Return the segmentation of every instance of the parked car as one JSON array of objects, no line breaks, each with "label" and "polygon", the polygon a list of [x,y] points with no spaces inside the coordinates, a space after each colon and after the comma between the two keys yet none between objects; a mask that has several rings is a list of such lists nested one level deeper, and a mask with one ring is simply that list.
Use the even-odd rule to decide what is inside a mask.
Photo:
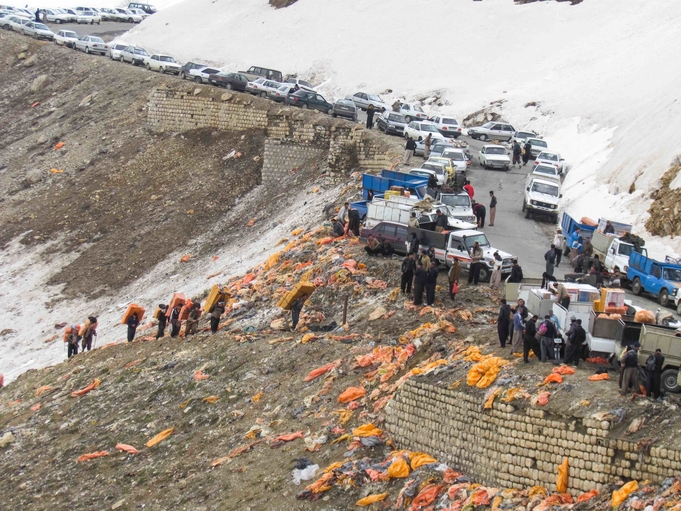
[{"label": "parked car", "polygon": [[[210,75],[218,74],[222,71],[216,68],[210,67],[202,67],[197,68],[189,69],[188,76],[190,77],[197,83],[208,83]],[[179,75],[182,76],[182,70]]]},{"label": "parked car", "polygon": [[333,109],[333,104],[329,103],[323,96],[318,93],[305,90],[306,89],[301,89],[296,92],[288,95],[285,100],[285,103],[290,105],[317,110],[326,113],[331,113]]},{"label": "parked car", "polygon": [[116,10],[121,16],[121,21],[125,21],[131,23],[138,23],[142,21],[142,17],[127,10],[122,8],[116,8]]},{"label": "parked car", "polygon": [[442,157],[431,157],[424,163],[435,163],[442,164],[446,173],[445,181],[450,177],[455,177],[456,168],[455,164],[448,158]]},{"label": "parked car", "polygon": [[260,78],[264,78],[268,80],[273,81],[280,83],[283,82],[283,76],[281,72],[276,70],[261,67],[257,66],[252,66],[246,71],[237,71],[246,76],[250,81],[254,81]]},{"label": "parked car", "polygon": [[406,103],[401,103],[399,114],[400,112],[405,118],[407,124],[414,120],[428,120],[428,117],[420,106],[418,105]]},{"label": "parked car", "polygon": [[[180,72],[180,78],[184,79],[188,77],[193,78],[189,71],[197,69],[201,69],[209,67],[204,64],[196,63],[192,62],[188,62],[183,65]],[[214,74],[219,74],[218,72]]]},{"label": "parked car", "polygon": [[387,134],[395,134],[401,136],[403,135],[404,129],[408,123],[404,115],[392,111],[386,110],[377,117],[376,122],[378,129],[383,131]]},{"label": "parked car", "polygon": [[298,85],[299,88],[303,88],[312,91],[314,90],[314,87],[308,82],[307,81],[296,78],[288,78],[284,83],[289,83],[294,85]]},{"label": "parked car", "polygon": [[539,153],[535,159],[535,164],[540,164],[540,163],[556,167],[561,175],[564,171],[564,164],[565,160],[560,154],[548,151],[543,151]]},{"label": "parked car", "polygon": [[213,74],[209,75],[209,83],[219,87],[223,87],[229,90],[235,90],[244,92],[249,79],[243,74],[226,72],[224,73]]},{"label": "parked car", "polygon": [[360,92],[354,93],[356,94],[346,96],[345,99],[350,100],[354,102],[357,108],[364,110],[366,110],[371,103],[377,111],[382,112],[386,110],[386,106],[383,100],[377,95]]},{"label": "parked car", "polygon": [[144,11],[140,9],[134,8],[128,8],[127,10],[133,14],[141,17],[143,21],[144,20],[151,15],[149,14]]},{"label": "parked car", "polygon": [[[422,168],[416,168],[410,169],[407,173],[410,175],[421,177],[428,179],[432,176],[437,180],[437,172],[430,168],[426,168],[420,167]],[[436,164],[428,164],[435,167],[439,165]],[[444,168],[440,165],[441,168],[444,173]]]},{"label": "parked car", "polygon": [[18,32],[22,30],[23,25],[21,20],[26,20],[15,15],[10,15],[0,19],[0,26],[5,29]]},{"label": "parked car", "polygon": [[354,102],[344,99],[340,99],[333,105],[331,115],[334,117],[341,116],[352,120],[357,122],[357,109]]},{"label": "parked car", "polygon": [[528,175],[527,182],[529,182],[532,178],[537,177],[543,179],[549,179],[556,180],[560,183],[560,175],[557,168],[551,165],[547,165],[542,163],[539,163],[534,166],[532,170]]},{"label": "parked car", "polygon": [[108,53],[109,57],[113,60],[122,60],[121,56],[122,52],[129,46],[126,44],[117,43],[109,46],[109,50]]},{"label": "parked car", "polygon": [[562,196],[560,183],[549,179],[541,179],[534,177],[525,188],[522,210],[525,214],[525,218],[529,218],[534,214],[541,214],[548,215],[554,223],[557,222],[558,210],[558,201]]},{"label": "parked car", "polygon": [[148,14],[153,14],[157,12],[156,8],[151,4],[137,3],[132,2],[128,4],[128,8],[133,8],[142,10]]},{"label": "parked car", "polygon": [[118,13],[116,9],[110,8],[102,8],[98,10],[103,21],[122,21],[120,13]]},{"label": "parked car", "polygon": [[437,182],[438,186],[443,186],[447,182],[449,177],[449,173],[447,169],[446,163],[438,159],[432,159],[434,160],[429,160],[424,163],[421,168],[427,170],[434,172]]},{"label": "parked car", "polygon": [[[414,154],[418,156],[423,156],[425,152],[425,138],[416,142],[416,148]],[[451,145],[451,139],[445,138],[440,139],[436,139],[432,141],[431,146],[431,156],[437,156],[432,154],[432,148],[437,145]]]},{"label": "parked car", "polygon": [[548,146],[547,142],[541,139],[537,138],[528,138],[525,143],[529,142],[531,146],[531,157],[535,158],[543,151],[548,151]]},{"label": "parked car", "polygon": [[426,121],[413,121],[405,127],[403,132],[405,137],[409,137],[418,141],[420,141],[430,134],[432,139],[439,139],[444,140],[444,138],[433,123]]},{"label": "parked car", "polygon": [[267,97],[270,90],[276,90],[281,84],[278,82],[264,78],[258,78],[255,80],[249,81],[246,86],[246,92],[263,97]]},{"label": "parked car", "polygon": [[22,33],[26,36],[34,37],[36,39],[43,39],[53,41],[55,35],[45,24],[41,23],[34,22],[30,22],[23,26]]},{"label": "parked car", "polygon": [[43,9],[42,12],[43,20],[47,22],[59,24],[66,23],[70,22],[70,16],[66,14],[55,9]]},{"label": "parked car", "polygon": [[513,137],[516,131],[511,124],[500,122],[487,122],[481,126],[468,129],[468,135],[474,139],[480,139],[481,141],[492,140],[506,140],[510,141]]},{"label": "parked car", "polygon": [[457,138],[462,134],[462,130],[458,123],[456,119],[452,117],[435,116],[431,120],[436,126],[439,132],[444,136],[449,137]]},{"label": "parked car", "polygon": [[466,173],[468,166],[468,160],[466,156],[465,151],[462,149],[450,147],[446,149],[442,152],[441,157],[448,158],[454,165],[457,172]]},{"label": "parked car", "polygon": [[73,23],[77,22],[78,16],[77,12],[74,9],[70,8],[60,8],[60,11],[65,14],[69,16],[69,22],[73,22]]},{"label": "parked car", "polygon": [[121,62],[126,62],[130,63],[134,65],[144,65],[149,55],[143,48],[132,46],[128,46],[121,52],[120,57]]},{"label": "parked car", "polygon": [[484,168],[501,169],[507,171],[510,169],[511,161],[505,148],[499,145],[488,145],[483,146],[479,153],[479,164]]},{"label": "parked car", "polygon": [[88,54],[91,53],[99,53],[103,55],[106,55],[108,51],[108,47],[105,43],[100,37],[96,36],[88,35],[80,38],[73,43],[73,49],[83,51]]},{"label": "parked car", "polygon": [[402,224],[391,222],[380,222],[370,229],[365,228],[361,230],[360,235],[363,238],[367,239],[372,235],[376,237],[379,241],[387,240],[393,245],[395,252],[402,253],[406,253],[407,226]]},{"label": "parked car", "polygon": [[289,93],[293,93],[295,85],[290,83],[282,84],[276,89],[273,89],[268,92],[268,98],[276,102],[284,102]]},{"label": "parked car", "polygon": [[92,11],[77,11],[77,20],[76,20],[78,24],[101,24],[101,17],[97,14]]},{"label": "parked car", "polygon": [[171,73],[177,75],[180,73],[181,66],[172,56],[157,54],[152,54],[146,61],[146,69],[152,71],[157,71],[161,73]]},{"label": "parked car", "polygon": [[62,45],[72,49],[74,43],[78,40],[79,37],[77,33],[69,30],[59,30],[55,35],[54,39],[57,45]]},{"label": "parked car", "polygon": [[526,130],[521,131],[517,131],[514,135],[512,142],[517,141],[522,147],[528,138],[539,138],[537,134],[532,131]]}]

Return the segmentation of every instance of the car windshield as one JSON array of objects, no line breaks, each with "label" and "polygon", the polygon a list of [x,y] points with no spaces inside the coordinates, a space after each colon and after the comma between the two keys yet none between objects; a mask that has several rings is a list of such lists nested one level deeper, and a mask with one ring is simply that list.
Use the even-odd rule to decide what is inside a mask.
[{"label": "car windshield", "polygon": [[388,117],[389,120],[397,122],[406,123],[406,120],[404,116],[400,114],[394,113],[390,113]]},{"label": "car windshield", "polygon": [[634,253],[634,245],[624,244],[623,243],[619,245],[618,255],[619,254],[620,255],[629,256],[633,251]]},{"label": "car windshield", "polygon": [[555,176],[556,172],[555,168],[541,165],[538,165],[534,170],[535,173],[545,174],[548,175]]},{"label": "car windshield", "polygon": [[538,159],[541,159],[549,161],[558,161],[558,156],[555,154],[543,152],[539,154]]},{"label": "car windshield", "polygon": [[664,276],[665,280],[673,281],[677,282],[681,282],[681,270],[669,268],[665,268],[667,269],[664,269]]},{"label": "car windshield", "polygon": [[470,207],[471,203],[470,198],[467,194],[465,195],[441,195],[440,200],[445,204],[456,207]]},{"label": "car windshield", "polygon": [[453,125],[458,125],[458,123],[455,119],[451,118],[443,118],[442,120],[442,124]]},{"label": "car windshield", "polygon": [[346,100],[338,100],[336,104],[340,106],[353,107],[354,109],[354,103],[350,101]]},{"label": "car windshield", "polygon": [[532,191],[556,197],[559,195],[559,190],[557,186],[543,183],[533,182],[532,187]]},{"label": "car windshield", "polygon": [[420,131],[427,132],[438,132],[437,128],[433,125],[429,124],[421,124],[421,128]]},{"label": "car windshield", "polygon": [[548,147],[548,145],[545,141],[536,139],[532,139],[531,141],[531,145],[541,147]]},{"label": "car windshield", "polygon": [[420,106],[416,105],[415,106],[414,104],[413,109],[418,112],[424,113],[424,112]]},{"label": "car windshield", "polygon": [[87,16],[94,16],[94,13],[91,11],[84,11],[83,10],[82,15]]},{"label": "car windshield", "polygon": [[487,239],[485,234],[480,234],[476,235],[467,236],[464,241],[466,246],[471,251],[476,240],[481,247],[486,247],[490,246],[489,242]]},{"label": "car windshield", "polygon": [[431,163],[424,163],[421,168],[429,170],[437,171],[441,171],[442,169],[442,165]]},{"label": "car windshield", "polygon": [[139,48],[135,48],[134,51],[135,54],[142,55],[148,55],[146,51],[143,49]]},{"label": "car windshield", "polygon": [[93,36],[90,36],[90,41],[93,42],[100,43],[104,43],[104,42],[101,38]]},{"label": "car windshield", "polygon": [[427,187],[425,186],[421,186],[416,188],[417,194],[417,196],[424,197],[427,195]]},{"label": "car windshield", "polygon": [[496,123],[492,122],[489,122],[482,125],[482,128],[491,129],[494,125]]},{"label": "car windshield", "polygon": [[41,30],[49,30],[49,29],[46,25],[38,23],[36,23],[35,26],[36,29]]},{"label": "car windshield", "polygon": [[446,151],[443,153],[443,157],[445,157],[449,158],[454,161],[464,161],[465,159],[463,153],[454,151]]},{"label": "car windshield", "polygon": [[499,155],[505,155],[506,153],[505,149],[501,147],[488,147],[486,151],[486,154]]},{"label": "car windshield", "polygon": [[377,101],[382,102],[382,100],[379,96],[375,95],[368,94],[368,99],[372,101]]},{"label": "car windshield", "polygon": [[72,38],[76,38],[78,37],[76,33],[74,32],[64,32],[63,35],[65,37]]},{"label": "car windshield", "polygon": [[160,59],[161,61],[166,62],[176,62],[174,59],[174,58],[167,56],[161,56]]},{"label": "car windshield", "polygon": [[118,44],[113,48],[116,50],[121,50],[121,51],[126,49],[127,47],[127,46],[119,44]]},{"label": "car windshield", "polygon": [[429,178],[431,174],[429,172],[416,170],[414,170],[410,171],[411,176],[412,175]]}]

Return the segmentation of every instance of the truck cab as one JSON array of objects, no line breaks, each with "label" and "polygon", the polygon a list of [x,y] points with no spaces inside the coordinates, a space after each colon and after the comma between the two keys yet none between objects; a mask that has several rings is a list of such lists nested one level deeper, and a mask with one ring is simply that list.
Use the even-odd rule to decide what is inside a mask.
[{"label": "truck cab", "polygon": [[522,210],[525,214],[526,219],[535,214],[543,214],[548,216],[555,222],[558,216],[558,201],[562,196],[560,183],[551,180],[534,178],[526,185]]},{"label": "truck cab", "polygon": [[[627,243],[615,238],[610,244],[605,254],[604,266],[610,271],[612,271],[616,265],[620,270],[627,271],[628,267],[629,257],[635,250],[634,245]],[[647,251],[645,248],[641,248],[639,253],[647,257]],[[594,240],[595,238],[597,233],[594,233]]]},{"label": "truck cab", "polygon": [[459,193],[440,193],[438,198],[442,203],[447,205],[450,209],[451,215],[460,220],[466,222],[476,223],[476,218],[473,212],[471,199],[467,192],[463,192]]},{"label": "truck cab", "polygon": [[659,302],[661,306],[665,307],[673,303],[678,307],[680,295],[679,290],[681,286],[681,265],[670,264],[657,261],[637,252],[630,253],[627,271],[627,277],[632,283],[632,290],[636,295],[640,295],[645,292],[657,296]]}]

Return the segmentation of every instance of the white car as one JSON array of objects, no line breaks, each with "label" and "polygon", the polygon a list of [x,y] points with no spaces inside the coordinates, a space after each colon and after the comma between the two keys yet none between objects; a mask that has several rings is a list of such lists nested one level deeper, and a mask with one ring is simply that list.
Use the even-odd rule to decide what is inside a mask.
[{"label": "white car", "polygon": [[76,20],[78,24],[101,24],[101,17],[93,11],[77,11],[77,20]]},{"label": "white car", "polygon": [[444,186],[449,176],[444,163],[442,163],[439,161],[435,161],[428,159],[422,166],[422,170],[428,170],[434,172],[437,182],[438,186]]},{"label": "white car", "polygon": [[133,15],[137,15],[141,17],[143,21],[144,20],[151,15],[147,13],[141,9],[135,8],[128,8],[127,10],[133,14]]},{"label": "white car", "polygon": [[441,157],[449,158],[454,165],[457,173],[464,173],[467,171],[468,163],[468,159],[463,149],[455,148],[447,148],[441,153]]},{"label": "white car", "polygon": [[345,97],[346,100],[350,100],[354,102],[357,108],[364,110],[366,110],[370,104],[373,105],[375,110],[382,112],[386,110],[386,106],[383,100],[378,95],[361,92],[356,93]]},{"label": "white car", "polygon": [[436,116],[431,119],[431,120],[436,126],[441,134],[447,137],[457,138],[462,134],[462,129],[456,119],[452,117]]},{"label": "white car", "polygon": [[121,51],[120,58],[120,62],[128,62],[134,65],[144,65],[148,59],[149,55],[144,49],[138,47],[132,46],[128,46],[127,48]]},{"label": "white car", "polygon": [[274,100],[272,101],[283,103],[288,95],[290,93],[294,93],[295,84],[289,83],[285,83],[280,85],[277,89],[273,89],[269,90],[268,95],[269,99]]},{"label": "white car", "polygon": [[501,169],[507,171],[510,169],[511,161],[504,146],[487,144],[483,146],[479,153],[478,157],[480,166],[484,168]]},{"label": "white car", "polygon": [[439,139],[444,140],[444,138],[437,129],[437,128],[433,123],[425,121],[413,121],[407,125],[404,130],[404,137],[413,139],[419,141],[426,138],[429,133],[432,139]]},{"label": "white car", "polygon": [[121,56],[122,52],[130,45],[120,43],[110,44],[108,53],[109,57],[113,60],[121,60],[122,62]]},{"label": "white car", "polygon": [[292,86],[298,85],[298,89],[303,89],[311,91],[315,91],[313,85],[308,82],[307,81],[296,78],[288,78],[284,83],[292,84]]},{"label": "white car", "polygon": [[59,10],[64,14],[66,14],[69,18],[69,22],[77,22],[78,16],[77,12],[73,9],[69,8],[60,8]]},{"label": "white car", "polygon": [[264,78],[260,78],[248,82],[246,86],[245,91],[255,95],[258,95],[262,97],[267,97],[270,91],[275,91],[275,93],[282,84],[278,82]]},{"label": "white car", "polygon": [[186,73],[186,77],[193,80],[197,83],[209,83],[209,78],[211,74],[218,74],[222,72],[220,69],[209,67],[200,67],[189,69]]},{"label": "white car", "polygon": [[59,24],[66,23],[70,22],[70,16],[56,9],[42,9],[42,14],[47,22]]},{"label": "white car", "polygon": [[541,164],[542,163],[534,165],[533,169],[528,175],[527,181],[528,185],[532,178],[548,179],[553,180],[560,182],[560,175],[557,168],[551,165]]},{"label": "white car", "polygon": [[73,49],[83,51],[88,54],[93,53],[98,53],[105,56],[108,51],[108,47],[105,43],[100,37],[96,36],[88,35],[80,38],[73,43]]},{"label": "white car", "polygon": [[116,10],[121,16],[120,21],[126,21],[130,23],[138,23],[142,21],[142,17],[127,10],[122,8],[116,8]]},{"label": "white car", "polygon": [[558,153],[547,151],[541,151],[535,159],[535,164],[544,164],[554,166],[557,168],[558,172],[562,174],[564,171],[564,165],[565,159]]},{"label": "white car", "polygon": [[103,21],[123,21],[128,19],[126,18],[122,18],[122,14],[118,13],[116,9],[110,8],[102,8],[98,10]]},{"label": "white car", "polygon": [[72,48],[74,43],[79,39],[78,33],[68,30],[59,30],[55,35],[54,39],[57,45],[60,45]]},{"label": "white car", "polygon": [[414,120],[427,120],[428,117],[420,106],[412,104],[407,103],[403,103],[400,108],[399,113],[403,114],[407,123],[409,123]]},{"label": "white car", "polygon": [[525,189],[522,210],[525,214],[525,218],[528,218],[535,213],[548,215],[554,223],[557,221],[558,213],[558,201],[562,196],[560,192],[561,188],[560,183],[553,180],[534,178],[528,184]]},{"label": "white car", "polygon": [[26,36],[33,37],[36,39],[43,39],[51,41],[54,40],[55,35],[45,24],[41,23],[33,22],[29,22],[23,26],[22,33]]},{"label": "white car", "polygon": [[23,29],[22,19],[24,19],[14,15],[11,15],[0,18],[0,27],[5,28],[3,29],[10,30],[19,32]]},{"label": "white car", "polygon": [[532,138],[540,138],[535,132],[528,130],[520,130],[515,133],[513,138],[510,142],[518,142],[522,147],[526,143],[527,139]]},{"label": "white car", "polygon": [[512,125],[504,122],[487,122],[481,126],[470,128],[467,130],[470,137],[474,139],[478,139],[482,141],[491,140],[510,141],[513,137],[516,131]]},{"label": "white car", "polygon": [[526,140],[526,144],[529,142],[531,146],[531,156],[535,159],[539,153],[543,152],[548,150],[548,146],[547,142],[541,139],[537,138],[529,138]]},{"label": "white car", "polygon": [[146,64],[147,70],[157,71],[161,73],[165,73],[167,72],[179,75],[181,68],[181,66],[173,57],[159,54],[153,54],[147,59]]}]

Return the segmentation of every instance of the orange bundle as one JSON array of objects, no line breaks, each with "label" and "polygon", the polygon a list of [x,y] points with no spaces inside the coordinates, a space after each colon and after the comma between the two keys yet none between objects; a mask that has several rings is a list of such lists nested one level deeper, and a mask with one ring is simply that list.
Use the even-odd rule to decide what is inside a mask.
[{"label": "orange bundle", "polygon": [[127,452],[131,454],[138,454],[139,452],[137,449],[130,445],[119,443],[115,445],[117,450],[118,450]]},{"label": "orange bundle", "polygon": [[416,496],[412,502],[412,509],[418,509],[422,507],[428,506],[434,502],[437,497],[441,487],[440,485],[430,484],[421,490],[421,492]]},{"label": "orange bundle", "polygon": [[100,452],[88,453],[84,454],[77,458],[76,462],[82,462],[102,457],[109,456],[109,453],[106,451],[98,451]]},{"label": "orange bundle", "polygon": [[589,380],[594,381],[609,380],[610,378],[608,373],[600,373],[602,374],[597,374],[593,375],[588,378]]},{"label": "orange bundle", "polygon": [[554,373],[550,373],[545,379],[541,385],[545,385],[551,383],[562,383],[563,381],[562,377],[560,374]]},{"label": "orange bundle", "polygon": [[94,379],[92,382],[85,387],[79,390],[72,392],[71,396],[74,397],[79,397],[84,395],[97,388],[101,383],[102,382],[98,379]]},{"label": "orange bundle", "polygon": [[145,444],[148,447],[152,447],[157,444],[169,437],[174,431],[174,428],[170,428],[165,430],[158,434],[150,440]]},{"label": "orange bundle", "polygon": [[588,501],[599,494],[598,490],[594,489],[588,492],[584,493],[577,498],[577,502],[579,503]]},{"label": "orange bundle", "polygon": [[281,435],[273,439],[273,443],[282,442],[280,443],[289,442],[299,438],[303,438],[303,436],[304,436],[302,431],[298,431],[298,432],[287,434]]},{"label": "orange bundle", "polygon": [[343,403],[347,403],[353,401],[366,395],[366,390],[362,387],[350,387],[344,391],[338,398],[338,402]]},{"label": "orange bundle", "polygon": [[571,367],[565,365],[561,365],[553,368],[553,373],[555,373],[563,375],[570,375],[575,373],[575,369]]},{"label": "orange bundle", "polygon": [[305,377],[304,381],[308,382],[313,380],[340,366],[341,362],[341,358],[331,363],[327,364],[312,371]]}]

